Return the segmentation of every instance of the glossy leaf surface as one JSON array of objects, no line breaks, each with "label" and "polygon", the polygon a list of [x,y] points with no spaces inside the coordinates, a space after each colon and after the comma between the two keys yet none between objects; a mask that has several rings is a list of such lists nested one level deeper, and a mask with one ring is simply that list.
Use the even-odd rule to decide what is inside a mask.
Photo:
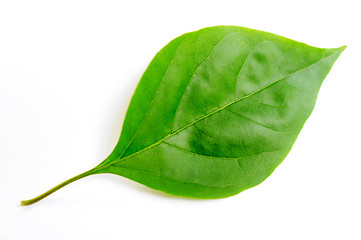
[{"label": "glossy leaf surface", "polygon": [[312,111],[321,84],[335,61],[343,49],[324,49],[316,48],[275,35],[254,30],[237,27],[213,27],[186,34],[174,40],[158,53],[142,77],[129,107],[119,142],[112,155],[103,163],[109,166],[101,171],[118,174],[159,190],[178,195],[202,198],[214,198],[230,196],[260,183],[276,168],[288,153],[304,123]]},{"label": "glossy leaf surface", "polygon": [[229,26],[207,28],[185,34],[173,40],[160,51],[151,62],[142,77],[128,109],[119,141],[112,154],[89,173],[111,173],[123,176],[158,190],[176,195],[199,198],[220,198],[234,195],[260,183],[268,177],[287,155],[306,120],[312,112],[320,86],[344,47],[332,49],[317,48],[276,35],[246,28]]}]

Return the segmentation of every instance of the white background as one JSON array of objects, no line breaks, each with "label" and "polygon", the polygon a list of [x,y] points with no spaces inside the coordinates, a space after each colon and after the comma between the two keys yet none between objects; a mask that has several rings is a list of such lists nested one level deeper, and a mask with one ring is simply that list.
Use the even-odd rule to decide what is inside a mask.
[{"label": "white background", "polygon": [[[226,1],[154,1],[81,1],[77,0],[61,1],[26,1],[6,0],[0,2],[0,240],[19,239],[211,239],[349,239],[361,239],[361,127],[361,90],[360,63],[361,47],[359,7],[356,0],[330,1]],[[306,124],[288,157],[264,183],[233,197],[217,200],[191,200],[169,196],[115,175],[99,175],[86,178],[70,185],[32,206],[20,207],[20,200],[32,198],[68,178],[94,167],[110,153],[117,141],[128,104],[140,77],[153,56],[169,41],[183,33],[214,25],[237,25],[271,32],[318,47],[338,47],[347,44],[348,48],[343,52],[323,84],[314,112]]]}]

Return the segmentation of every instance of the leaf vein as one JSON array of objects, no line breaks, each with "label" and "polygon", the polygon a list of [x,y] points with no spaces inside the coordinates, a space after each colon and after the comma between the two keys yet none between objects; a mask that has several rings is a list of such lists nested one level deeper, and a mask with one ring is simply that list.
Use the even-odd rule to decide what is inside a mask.
[{"label": "leaf vein", "polygon": [[170,176],[165,176],[161,174],[144,170],[141,170],[127,167],[119,166],[112,166],[115,167],[122,168],[133,171],[138,172],[147,173],[151,175],[154,175],[158,177],[162,177],[162,178],[177,182],[180,182],[186,184],[193,184],[207,187],[212,188],[223,188],[231,186],[231,184],[229,184],[218,186],[213,186],[200,183],[196,182],[190,182],[173,178],[169,177]]},{"label": "leaf vein", "polygon": [[195,155],[202,157],[208,157],[214,159],[234,160],[239,160],[245,158],[261,155],[261,154],[275,152],[283,150],[284,149],[278,149],[270,151],[265,151],[258,153],[250,155],[243,156],[237,157],[225,157],[213,156],[197,153],[183,148],[169,143],[167,142],[161,142],[164,144],[183,152]]},{"label": "leaf vein", "polygon": [[235,100],[236,98],[237,94],[238,78],[242,71],[245,65],[247,60],[251,53],[255,48],[258,44],[255,47],[251,48],[242,65],[236,77],[235,82],[234,98]]},{"label": "leaf vein", "polygon": [[212,49],[209,54],[200,64],[193,73],[188,83],[183,92],[179,102],[177,106],[171,126],[170,130],[171,132],[172,133],[175,121],[177,117],[177,114],[179,110],[179,106],[180,106],[189,86],[193,80],[195,76],[198,71],[209,58],[212,54],[218,45],[227,38],[236,33],[232,33],[228,34],[219,40]]},{"label": "leaf vein", "polygon": [[274,129],[268,126],[258,122],[252,119],[242,115],[234,112],[226,108],[225,110],[241,118],[243,118],[257,125],[261,126],[265,128],[273,131],[276,132],[288,134],[290,132],[285,132]]},{"label": "leaf vein", "polygon": [[146,113],[142,121],[134,134],[132,138],[125,149],[121,154],[119,158],[123,158],[122,157],[130,146],[136,136],[141,128],[142,124],[143,126],[144,121],[148,115],[156,97],[156,96],[160,89],[160,87],[164,79],[164,78],[168,71],[170,66],[171,66],[174,60],[174,56],[175,56],[179,49],[179,48],[183,42],[186,38],[184,38],[179,44],[176,50],[172,59],[167,67],[167,68],[161,80],[157,89],[156,93],[155,93],[151,103],[150,103]]},{"label": "leaf vein", "polygon": [[271,107],[286,108],[295,108],[295,107],[283,105],[274,105],[266,103],[259,101],[255,100],[257,99],[250,98],[251,100],[260,104],[263,105]]}]

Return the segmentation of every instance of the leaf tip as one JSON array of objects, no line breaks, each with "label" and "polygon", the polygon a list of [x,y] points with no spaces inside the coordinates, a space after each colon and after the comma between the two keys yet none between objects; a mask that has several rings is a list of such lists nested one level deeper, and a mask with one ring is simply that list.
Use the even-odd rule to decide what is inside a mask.
[{"label": "leaf tip", "polygon": [[347,45],[345,45],[343,46],[339,48],[338,48],[341,52],[345,50],[347,47]]}]

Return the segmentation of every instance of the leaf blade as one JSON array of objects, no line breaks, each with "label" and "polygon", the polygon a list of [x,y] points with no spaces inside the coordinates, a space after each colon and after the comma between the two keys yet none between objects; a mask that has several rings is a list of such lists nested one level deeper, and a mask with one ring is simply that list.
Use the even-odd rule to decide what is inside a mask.
[{"label": "leaf blade", "polygon": [[[173,105],[171,113],[166,120],[167,125],[161,125],[163,133],[156,135],[149,134],[148,128],[157,123],[157,116],[143,120],[149,125],[130,141],[124,155],[109,161],[107,167],[98,171],[118,174],[129,178],[153,188],[177,195],[201,198],[219,198],[233,195],[258,184],[266,179],[287,155],[304,123],[312,111],[321,83],[344,48],[332,49],[319,49],[274,35],[256,31],[245,37],[241,35],[250,30],[239,29],[222,34],[211,49],[199,59],[198,63],[183,81],[183,91],[177,92],[180,88],[173,88],[168,80],[167,90],[177,96],[178,105]],[[288,63],[300,57],[295,54],[301,55],[301,60],[292,64]],[[206,98],[211,92],[214,97],[213,101]],[[200,35],[192,38],[193,43],[197,42]],[[162,104],[154,105],[161,112]],[[169,99],[169,94],[158,99]],[[208,88],[203,86],[202,81],[209,84]],[[205,89],[209,91],[204,94],[200,92]],[[269,115],[262,117],[261,111]],[[223,74],[221,79],[217,74]],[[220,82],[226,84],[216,85]],[[302,104],[297,103],[302,100]]]}]

